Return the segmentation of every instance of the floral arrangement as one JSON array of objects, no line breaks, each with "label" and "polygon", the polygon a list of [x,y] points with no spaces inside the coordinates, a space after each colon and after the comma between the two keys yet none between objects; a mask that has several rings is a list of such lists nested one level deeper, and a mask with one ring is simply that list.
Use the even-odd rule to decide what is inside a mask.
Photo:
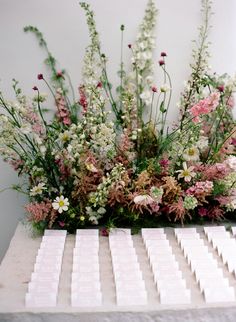
[{"label": "floral arrangement", "polygon": [[[125,70],[123,59],[123,34],[126,26],[121,25],[122,52],[119,72],[120,82],[116,97],[109,80],[106,67],[108,59],[102,51],[93,12],[88,4],[81,2],[81,6],[85,12],[91,41],[84,56],[83,79],[78,88],[78,98],[76,98],[69,76],[65,70],[58,70],[56,60],[50,52],[41,32],[37,28],[30,26],[24,28],[25,32],[32,32],[37,38],[40,45],[47,53],[46,63],[51,70],[51,80],[39,73],[38,79],[45,82],[55,103],[56,112],[52,119],[48,122],[44,106],[46,99],[38,87],[34,86],[35,96],[31,99],[23,95],[17,81],[12,80],[17,102],[7,101],[0,92],[0,104],[4,111],[0,116],[0,152],[4,160],[9,163],[24,181],[22,185],[14,186],[16,190],[26,193],[29,197],[29,202],[25,207],[28,219],[36,229],[42,230],[48,227],[62,227],[72,232],[77,228],[91,224],[111,226],[145,224],[146,219],[151,225],[157,225],[164,220],[182,222],[193,220],[213,219],[218,220],[228,216],[234,216],[236,207],[236,124],[232,117],[233,99],[232,95],[236,87],[236,80],[226,75],[220,76],[210,72],[208,67],[209,49],[208,36],[211,11],[211,2],[207,0],[202,1],[203,22],[199,30],[199,39],[195,42],[191,66],[191,74],[181,95],[179,103],[179,119],[170,129],[166,124],[171,99],[172,89],[171,78],[167,70],[168,53],[162,52],[159,60],[152,58],[155,41],[154,31],[156,24],[157,10],[153,0],[149,0],[136,42],[127,45],[132,55],[130,72]],[[154,85],[153,72],[154,67],[159,67],[163,76],[163,85],[158,88]]]}]

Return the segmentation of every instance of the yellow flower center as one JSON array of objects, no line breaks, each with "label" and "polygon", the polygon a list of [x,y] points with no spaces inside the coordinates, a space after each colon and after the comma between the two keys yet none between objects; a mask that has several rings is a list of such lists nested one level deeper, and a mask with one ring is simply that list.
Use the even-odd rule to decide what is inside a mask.
[{"label": "yellow flower center", "polygon": [[185,177],[189,176],[190,174],[189,170],[183,170],[182,175]]},{"label": "yellow flower center", "polygon": [[189,157],[190,156],[194,156],[195,154],[195,150],[193,149],[189,149],[188,152]]},{"label": "yellow flower center", "polygon": [[59,207],[63,207],[64,205],[64,201],[60,200],[62,201],[59,201]]}]

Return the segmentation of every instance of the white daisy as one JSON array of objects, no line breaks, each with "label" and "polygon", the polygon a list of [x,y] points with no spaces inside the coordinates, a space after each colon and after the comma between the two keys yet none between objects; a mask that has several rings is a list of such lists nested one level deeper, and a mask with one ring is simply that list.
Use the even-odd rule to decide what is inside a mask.
[{"label": "white daisy", "polygon": [[190,147],[190,148],[185,149],[183,153],[183,156],[184,160],[189,161],[195,161],[199,160],[199,152],[198,148],[194,147]]},{"label": "white daisy", "polygon": [[59,196],[61,197],[56,197],[56,198],[52,204],[53,208],[53,209],[58,210],[59,213],[63,213],[61,212],[69,210],[68,209],[69,203],[68,198],[64,198],[64,196]]},{"label": "white daisy", "polygon": [[30,191],[30,196],[34,196],[42,194],[43,190],[45,190],[46,189],[45,184],[46,183],[41,182],[43,183],[39,183],[36,187],[35,185]]},{"label": "white daisy", "polygon": [[193,173],[194,167],[192,166],[191,165],[188,169],[186,162],[183,162],[183,170],[179,170],[175,172],[179,172],[178,179],[179,179],[183,178],[185,182],[190,182],[193,177],[195,177],[196,173],[194,171]]}]

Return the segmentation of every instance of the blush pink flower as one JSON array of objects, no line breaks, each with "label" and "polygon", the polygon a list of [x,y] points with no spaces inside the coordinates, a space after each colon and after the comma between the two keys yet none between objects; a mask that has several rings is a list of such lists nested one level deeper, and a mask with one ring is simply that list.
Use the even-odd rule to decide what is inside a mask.
[{"label": "blush pink flower", "polygon": [[190,108],[190,112],[194,117],[193,121],[195,122],[199,122],[199,117],[202,115],[211,113],[212,111],[216,109],[216,108],[219,104],[220,97],[220,93],[218,92],[212,92],[210,96],[205,99],[201,100],[196,104]]}]

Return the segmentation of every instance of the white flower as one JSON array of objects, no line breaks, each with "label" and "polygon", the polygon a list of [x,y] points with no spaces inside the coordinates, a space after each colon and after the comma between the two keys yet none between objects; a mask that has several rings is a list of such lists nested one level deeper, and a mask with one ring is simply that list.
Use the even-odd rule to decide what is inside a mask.
[{"label": "white flower", "polygon": [[64,198],[64,196],[59,196],[61,197],[56,197],[56,198],[52,204],[53,208],[53,209],[58,210],[59,213],[63,213],[61,212],[69,210],[68,209],[69,203],[68,198]]},{"label": "white flower", "polygon": [[139,204],[146,205],[150,204],[155,201],[154,200],[151,196],[147,195],[139,195],[135,197],[133,201],[134,201],[135,204]]},{"label": "white flower", "polygon": [[225,162],[229,167],[230,169],[236,171],[236,156],[230,155],[226,161]]},{"label": "white flower", "polygon": [[20,130],[22,133],[27,135],[28,134],[32,132],[32,129],[30,125],[28,124],[23,124],[20,128]]},{"label": "white flower", "polygon": [[184,178],[183,179],[185,180],[183,181],[190,182],[192,178],[193,177],[197,174],[194,171],[193,173],[194,167],[192,166],[191,165],[188,169],[186,162],[183,162],[183,170],[179,170],[175,172],[179,172],[178,179]]},{"label": "white flower", "polygon": [[45,185],[46,184],[42,182],[40,183],[36,186],[33,187],[30,191],[30,196],[34,196],[42,194],[43,190],[47,189],[46,188]]},{"label": "white flower", "polygon": [[199,160],[199,152],[198,148],[194,147],[190,147],[190,148],[185,149],[183,153],[183,156],[184,160],[189,161],[195,161]]},{"label": "white flower", "polygon": [[164,93],[168,92],[170,89],[170,88],[167,84],[163,84],[160,88],[160,91]]},{"label": "white flower", "polygon": [[69,141],[70,137],[70,132],[67,130],[65,131],[64,132],[59,134],[59,138],[62,143],[65,143]]},{"label": "white flower", "polygon": [[148,90],[144,91],[144,92],[140,94],[140,97],[145,103],[147,105],[151,104],[152,97],[151,92],[150,90]]},{"label": "white flower", "polygon": [[198,142],[196,142],[197,147],[201,150],[202,150],[208,147],[208,138],[204,136],[200,136],[198,140]]}]

